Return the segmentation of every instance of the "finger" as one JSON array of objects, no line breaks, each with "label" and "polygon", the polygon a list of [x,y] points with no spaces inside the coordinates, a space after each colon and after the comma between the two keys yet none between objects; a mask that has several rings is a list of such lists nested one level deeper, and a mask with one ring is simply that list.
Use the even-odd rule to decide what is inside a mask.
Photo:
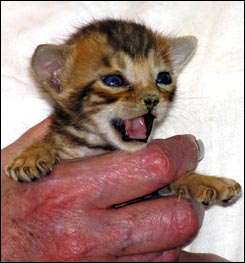
[{"label": "finger", "polygon": [[165,251],[150,253],[136,255],[130,256],[124,256],[120,257],[115,260],[117,262],[176,262],[177,258],[178,260],[179,249],[172,249],[174,250]]},{"label": "finger", "polygon": [[203,253],[191,253],[183,251],[181,251],[179,257],[178,262],[231,262],[223,258],[216,255]]},{"label": "finger", "polygon": [[[200,221],[198,213],[190,202],[184,201],[178,201],[177,198],[172,197],[170,198],[156,199],[130,205],[116,210],[112,209],[107,224],[111,225],[111,229],[116,229],[120,234],[120,239],[114,242],[115,250],[117,255],[131,255],[169,250],[175,248],[184,244],[192,238],[197,232],[200,226]],[[203,216],[204,211],[199,205],[201,211],[199,211]]]},{"label": "finger", "polygon": [[[33,141],[38,140],[42,138],[46,135],[49,130],[49,127],[51,123],[51,117],[48,117],[30,129],[19,138],[19,141],[22,143],[32,143]],[[30,141],[31,139],[31,142]]]},{"label": "finger", "polygon": [[[66,162],[58,166],[54,169],[53,174],[48,180],[53,180],[59,178],[69,178],[67,184],[70,189],[82,189],[86,184],[89,188],[89,200],[99,207],[103,208],[120,203],[145,195],[158,189],[170,183],[177,177],[195,168],[197,164],[198,154],[194,136],[184,135],[182,136],[176,136],[163,140],[155,140],[144,149],[135,153],[128,153],[120,151],[113,152],[93,158],[88,158],[84,160],[79,160]],[[71,180],[72,178],[77,180]]]}]

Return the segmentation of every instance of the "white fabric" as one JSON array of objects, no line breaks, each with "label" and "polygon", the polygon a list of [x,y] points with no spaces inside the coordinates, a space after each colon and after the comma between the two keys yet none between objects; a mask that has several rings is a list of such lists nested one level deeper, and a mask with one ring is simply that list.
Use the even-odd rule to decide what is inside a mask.
[{"label": "white fabric", "polygon": [[[176,2],[172,1],[124,1],[120,2],[112,1],[107,2],[87,1],[53,1],[8,2],[2,1],[2,140],[2,148],[17,139],[25,131],[49,115],[52,109],[38,91],[30,77],[29,70],[30,59],[35,48],[38,44],[49,43],[59,43],[73,32],[76,27],[90,21],[94,18],[98,19],[106,17],[127,18],[143,21],[152,28],[172,35],[195,35],[199,40],[199,46],[196,54],[180,76],[179,80],[177,100],[166,121],[157,131],[156,136],[163,138],[182,133],[190,133],[203,140],[207,154],[197,170],[205,173],[231,177],[237,180],[244,186],[244,147],[244,94],[243,90],[244,80],[243,74],[244,54],[244,5],[243,1]],[[215,206],[207,210],[203,225],[199,234],[187,249],[196,252],[209,252],[216,253],[233,261],[244,261],[244,205],[242,197],[235,204],[226,208]]]}]

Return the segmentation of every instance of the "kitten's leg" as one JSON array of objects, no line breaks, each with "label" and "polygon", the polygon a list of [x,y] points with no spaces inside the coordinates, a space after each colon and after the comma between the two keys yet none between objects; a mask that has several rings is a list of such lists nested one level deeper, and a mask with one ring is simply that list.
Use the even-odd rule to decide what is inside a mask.
[{"label": "kitten's leg", "polygon": [[56,163],[60,162],[60,158],[58,154],[53,148],[51,144],[44,140],[35,143],[28,147],[9,164],[5,169],[7,175],[11,177],[15,180],[21,182],[25,181],[26,182],[30,182],[47,175],[51,172],[53,167]]},{"label": "kitten's leg", "polygon": [[[201,175],[194,173],[188,173],[181,177],[176,181],[169,185],[168,188],[170,191],[171,195],[175,195],[179,198],[190,199],[195,200],[206,205],[217,202],[218,201],[227,202],[231,200],[236,198],[241,192],[241,186],[234,180],[222,177],[210,176]],[[160,196],[162,192],[164,196],[164,190],[161,190],[160,191]]]}]

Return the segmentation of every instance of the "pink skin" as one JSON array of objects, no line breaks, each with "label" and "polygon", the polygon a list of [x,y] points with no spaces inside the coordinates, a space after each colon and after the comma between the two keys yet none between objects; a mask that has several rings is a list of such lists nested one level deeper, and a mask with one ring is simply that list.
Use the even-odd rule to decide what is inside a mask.
[{"label": "pink skin", "polygon": [[[79,160],[65,161],[55,167],[51,175],[36,182],[21,184],[10,179],[2,171],[2,261],[9,262],[27,262],[50,261],[55,262],[108,261],[176,261],[180,254],[180,260],[190,259],[188,253],[180,252],[179,247],[191,239],[199,229],[203,214],[203,209],[185,201],[178,201],[175,197],[155,199],[126,206],[118,209],[112,208],[112,204],[117,204],[152,192],[169,183],[182,174],[195,168],[197,164],[197,149],[194,137],[189,135],[177,136],[164,140],[155,140],[145,149],[133,154],[117,151],[103,155]],[[3,150],[2,170],[18,151],[36,139],[41,138],[47,131],[51,120],[47,119],[27,132],[17,141]]]}]

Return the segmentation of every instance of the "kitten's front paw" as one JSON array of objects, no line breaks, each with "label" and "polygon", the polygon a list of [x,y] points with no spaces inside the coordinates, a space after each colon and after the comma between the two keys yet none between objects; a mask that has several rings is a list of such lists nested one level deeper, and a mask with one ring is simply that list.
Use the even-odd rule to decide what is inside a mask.
[{"label": "kitten's front paw", "polygon": [[61,161],[57,153],[53,153],[50,146],[44,143],[39,142],[39,143],[33,145],[25,150],[18,156],[5,168],[6,174],[12,178],[16,181],[21,182],[29,182],[34,181],[39,178],[44,176],[49,175],[52,170],[54,164],[55,164]]},{"label": "kitten's front paw", "polygon": [[233,180],[228,178],[211,176],[199,175],[195,173],[191,173],[185,175],[181,177],[170,185],[171,193],[178,196],[179,199],[190,199],[195,200],[205,205],[209,205],[210,203],[214,203],[218,201],[221,201],[225,203],[235,199],[237,197],[238,197],[242,190],[240,184]]}]

